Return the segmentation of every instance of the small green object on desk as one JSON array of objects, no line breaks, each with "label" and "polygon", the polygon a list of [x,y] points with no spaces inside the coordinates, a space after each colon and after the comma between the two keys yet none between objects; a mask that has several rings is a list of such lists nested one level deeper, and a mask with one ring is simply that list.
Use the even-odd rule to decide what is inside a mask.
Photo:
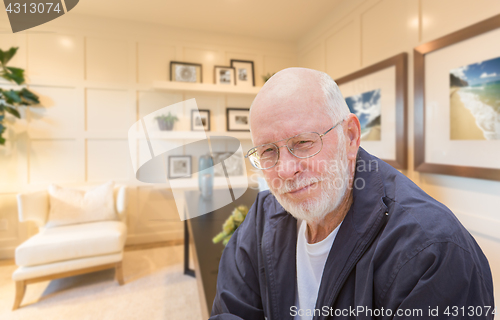
[{"label": "small green object on desk", "polygon": [[240,205],[234,209],[232,213],[224,223],[222,227],[223,231],[221,232],[212,239],[213,243],[217,243],[221,241],[224,246],[226,246],[234,232],[241,224],[244,220],[247,214],[249,209],[246,205]]}]

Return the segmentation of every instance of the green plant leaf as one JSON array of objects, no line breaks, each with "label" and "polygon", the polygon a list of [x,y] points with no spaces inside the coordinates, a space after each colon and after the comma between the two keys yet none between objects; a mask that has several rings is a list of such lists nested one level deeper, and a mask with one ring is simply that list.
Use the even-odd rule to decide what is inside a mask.
[{"label": "green plant leaf", "polygon": [[5,97],[6,98],[6,102],[11,104],[14,103],[21,103],[22,101],[21,97],[19,96],[18,92],[17,92],[13,90],[8,90],[10,91],[4,91],[3,94]]},{"label": "green plant leaf", "polygon": [[24,70],[19,68],[11,67],[6,67],[5,70],[6,68],[9,72],[7,73],[11,79],[13,81],[17,83],[17,84],[21,84],[24,83],[25,80],[24,75]]},{"label": "green plant leaf", "polygon": [[18,118],[22,118],[21,117],[18,111],[14,108],[9,106],[5,106],[5,111],[6,111],[11,114]]},{"label": "green plant leaf", "polygon": [[16,53],[18,49],[18,47],[11,47],[10,49],[6,51],[0,50],[0,62],[4,65],[6,65]]},{"label": "green plant leaf", "polygon": [[22,99],[26,102],[27,102],[26,105],[31,105],[38,104],[40,103],[39,98],[38,96],[29,90],[25,88],[23,88],[19,93]]},{"label": "green plant leaf", "polygon": [[0,145],[4,145],[6,140],[2,137],[2,135],[6,128],[0,123]]},{"label": "green plant leaf", "polygon": [[13,81],[10,76],[10,74],[4,72],[0,74],[0,78],[1,77],[9,81]]}]

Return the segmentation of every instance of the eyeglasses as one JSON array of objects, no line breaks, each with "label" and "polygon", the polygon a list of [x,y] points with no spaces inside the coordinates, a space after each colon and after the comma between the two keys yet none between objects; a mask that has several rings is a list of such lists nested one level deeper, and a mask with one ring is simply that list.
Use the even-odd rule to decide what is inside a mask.
[{"label": "eyeglasses", "polygon": [[[263,170],[265,169],[269,169],[275,166],[279,160],[280,148],[286,146],[291,154],[298,158],[303,159],[311,157],[319,153],[322,149],[323,144],[322,137],[332,130],[345,120],[341,120],[336,124],[322,134],[315,132],[310,132],[302,133],[286,139],[284,139],[271,143],[264,144],[250,149],[245,156],[255,168]],[[286,140],[286,144],[278,147],[276,143]]]}]

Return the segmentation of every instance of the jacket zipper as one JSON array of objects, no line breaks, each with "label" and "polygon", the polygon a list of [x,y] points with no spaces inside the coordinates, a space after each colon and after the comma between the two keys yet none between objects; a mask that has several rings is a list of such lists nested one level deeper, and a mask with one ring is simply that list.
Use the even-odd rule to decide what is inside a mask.
[{"label": "jacket zipper", "polygon": [[261,253],[263,257],[265,274],[264,283],[266,290],[266,298],[268,314],[265,318],[267,320],[272,320],[271,313],[272,315],[270,300],[269,295],[270,297],[270,289],[268,284],[269,282],[268,265],[268,261],[267,261],[263,243],[264,243],[264,230],[262,230],[261,245]]},{"label": "jacket zipper", "polygon": [[332,298],[328,303],[331,306],[333,306],[333,303],[344,283],[347,277],[351,272],[354,266],[359,260],[362,255],[366,250],[366,249],[373,241],[376,236],[384,225],[387,220],[386,219],[389,208],[386,206],[376,214],[379,215],[383,212],[386,214],[380,216],[380,221],[376,227],[372,228],[372,232],[366,242],[358,247],[358,253],[355,258],[351,260],[346,272],[342,273],[341,276],[337,282],[338,285],[335,288]]}]

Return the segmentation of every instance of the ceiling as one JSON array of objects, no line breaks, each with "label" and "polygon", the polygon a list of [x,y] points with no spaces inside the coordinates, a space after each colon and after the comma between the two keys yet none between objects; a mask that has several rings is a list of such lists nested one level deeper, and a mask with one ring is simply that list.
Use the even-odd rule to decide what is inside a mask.
[{"label": "ceiling", "polygon": [[285,41],[296,41],[334,10],[342,0],[144,0],[81,0],[71,13],[136,21],[194,30],[246,36]]}]

